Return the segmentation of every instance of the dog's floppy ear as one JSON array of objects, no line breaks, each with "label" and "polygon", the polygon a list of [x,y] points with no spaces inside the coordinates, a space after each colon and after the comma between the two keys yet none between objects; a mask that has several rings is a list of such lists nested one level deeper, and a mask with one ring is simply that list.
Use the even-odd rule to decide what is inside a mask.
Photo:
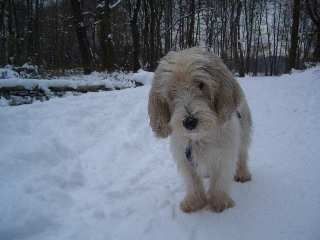
[{"label": "dog's floppy ear", "polygon": [[223,76],[223,79],[220,79],[218,88],[216,90],[214,100],[214,107],[216,111],[221,122],[223,122],[229,119],[232,113],[235,112],[240,103],[241,99],[241,92],[240,87],[236,80],[231,76],[226,75],[228,76]]},{"label": "dog's floppy ear", "polygon": [[165,98],[160,95],[160,93],[155,90],[155,86],[152,86],[149,96],[148,110],[150,121],[150,125],[153,131],[156,135],[157,137],[164,138],[168,137],[171,131],[169,127],[170,115],[169,107],[167,102]]},{"label": "dog's floppy ear", "polygon": [[214,81],[214,87],[210,87],[211,103],[211,108],[216,111],[220,122],[222,123],[229,119],[232,113],[236,110],[239,105],[241,100],[242,92],[240,87],[237,81],[233,78],[232,74],[225,65],[220,58],[211,55],[209,56],[210,62],[209,67],[212,78]]}]

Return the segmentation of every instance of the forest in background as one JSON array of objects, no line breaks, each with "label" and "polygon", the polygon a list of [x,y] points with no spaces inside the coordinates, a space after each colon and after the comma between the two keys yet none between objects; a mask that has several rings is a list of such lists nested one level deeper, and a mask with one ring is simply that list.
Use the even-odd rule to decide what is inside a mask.
[{"label": "forest in background", "polygon": [[288,71],[292,68],[304,68],[308,63],[320,61],[320,0],[157,0],[35,0],[0,0],[0,66],[10,65],[19,66],[27,62],[37,66],[44,71],[49,70],[63,72],[68,69],[83,67],[85,74],[94,70],[103,71],[136,71],[141,68],[148,70],[154,70],[159,59],[169,51],[183,49],[195,46],[203,46],[222,58],[232,70],[242,76],[248,73],[252,74],[277,75]]}]

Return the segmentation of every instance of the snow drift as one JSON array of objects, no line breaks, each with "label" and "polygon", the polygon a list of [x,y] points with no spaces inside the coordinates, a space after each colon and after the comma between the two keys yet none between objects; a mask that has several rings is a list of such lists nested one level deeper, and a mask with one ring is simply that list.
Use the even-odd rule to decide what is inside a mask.
[{"label": "snow drift", "polygon": [[147,106],[148,86],[120,91],[94,93],[53,99],[47,102],[0,108],[0,240],[27,239],[38,240],[69,239],[85,240],[126,239],[274,239],[320,239],[319,223],[320,219],[319,157],[320,125],[320,68],[314,68],[307,71],[279,77],[248,77],[239,80],[246,93],[253,114],[254,126],[253,142],[250,153],[250,166],[254,180],[245,184],[234,183],[231,194],[236,203],[235,207],[218,214],[204,210],[188,215],[179,211],[179,201],[183,198],[184,187],[169,153],[167,140],[156,140],[148,125]]}]

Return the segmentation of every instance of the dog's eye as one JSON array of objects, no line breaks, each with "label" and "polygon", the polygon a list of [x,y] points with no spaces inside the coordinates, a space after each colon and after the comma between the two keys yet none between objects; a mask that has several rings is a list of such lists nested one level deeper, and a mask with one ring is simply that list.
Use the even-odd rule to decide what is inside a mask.
[{"label": "dog's eye", "polygon": [[204,83],[200,82],[198,85],[198,87],[201,91],[204,87]]}]

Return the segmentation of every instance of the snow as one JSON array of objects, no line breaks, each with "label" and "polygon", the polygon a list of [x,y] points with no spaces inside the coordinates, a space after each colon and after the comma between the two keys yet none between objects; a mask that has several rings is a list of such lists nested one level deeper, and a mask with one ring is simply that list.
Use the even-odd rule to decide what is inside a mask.
[{"label": "snow", "polygon": [[34,65],[31,64],[27,62],[28,63],[24,63],[22,66],[23,68],[35,70],[37,73],[38,71],[38,66]]},{"label": "snow", "polygon": [[47,80],[41,79],[43,80],[33,79],[19,79],[17,78],[13,80],[8,79],[0,80],[0,87],[7,87],[22,86],[26,88],[27,89],[32,89],[36,87],[38,87],[48,92],[49,90],[50,92],[49,87],[69,87],[76,88],[80,86],[88,86],[103,85],[107,88],[111,88],[112,90],[115,86],[119,87],[120,85],[121,87],[125,85],[128,87],[130,87],[134,86],[133,83],[126,82],[126,84],[121,84],[123,83],[118,84],[114,86],[110,80],[111,79],[104,79],[106,80],[100,79],[99,80],[93,79],[84,80],[82,79],[77,80],[59,79],[51,79]]},{"label": "snow", "polygon": [[276,239],[315,240],[320,239],[320,174],[319,150],[320,120],[320,67],[303,72],[277,77],[247,77],[240,80],[253,113],[254,131],[250,165],[254,180],[246,184],[234,183],[231,195],[236,202],[236,206],[219,214],[204,210],[191,214],[182,213],[179,209],[179,202],[184,196],[183,184],[169,153],[168,140],[156,140],[148,126],[147,101],[150,86],[107,92],[92,93],[53,99],[46,102],[14,107],[5,106],[0,109],[0,240],[27,239],[37,240],[70,239],[84,240],[127,239],[254,239],[265,240]]},{"label": "snow", "polygon": [[0,107],[4,106],[8,106],[9,104],[9,103],[5,98],[0,96]]},{"label": "snow", "polygon": [[9,68],[11,67],[8,67],[4,68],[0,68],[0,81],[2,81],[2,79],[7,79],[18,78],[19,76],[19,74],[11,69]]},{"label": "snow", "polygon": [[[79,75],[66,77],[62,77],[54,79],[27,79],[19,78],[19,75],[5,74],[9,77],[0,78],[0,87],[7,87],[22,86],[28,89],[32,89],[38,87],[46,92],[50,92],[49,87],[69,87],[76,88],[80,86],[90,86],[103,85],[107,88],[113,89],[118,88],[127,88],[134,87],[135,85],[134,81],[141,82],[146,82],[145,77],[148,76],[153,76],[151,74],[141,70],[137,73],[126,74],[122,72],[110,73],[100,72],[102,73],[94,72],[89,75]],[[0,77],[1,75],[1,71],[8,71],[15,72],[9,69],[0,69]]]},{"label": "snow", "polygon": [[137,82],[139,82],[143,84],[144,85],[150,85],[152,83],[153,73],[154,72],[148,72],[141,69],[136,73],[132,74],[131,79]]}]

